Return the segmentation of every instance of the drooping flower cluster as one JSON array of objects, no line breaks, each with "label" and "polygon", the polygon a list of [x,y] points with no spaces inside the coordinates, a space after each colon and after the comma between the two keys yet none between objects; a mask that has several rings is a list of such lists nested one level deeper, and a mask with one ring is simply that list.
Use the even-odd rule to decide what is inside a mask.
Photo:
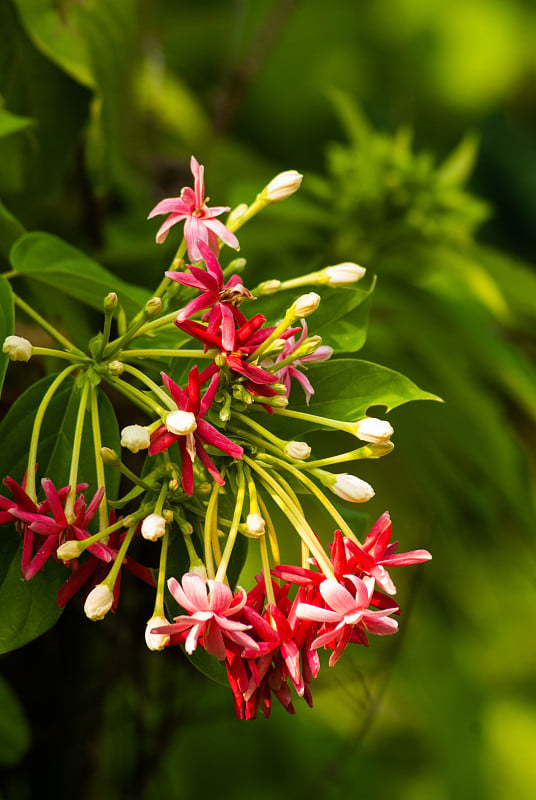
[{"label": "drooping flower cluster", "polygon": [[[180,643],[190,657],[200,647],[210,656],[224,662],[239,718],[254,719],[259,709],[268,717],[273,694],[290,714],[294,712],[292,691],[312,705],[311,683],[320,670],[319,650],[328,649],[332,667],[350,643],[368,645],[368,636],[394,634],[400,609],[393,597],[397,590],[387,570],[391,566],[424,562],[431,557],[426,549],[397,554],[388,513],[379,518],[362,545],[340,511],[326,495],[325,488],[345,502],[366,503],[374,494],[373,488],[357,475],[329,470],[331,465],[384,455],[392,448],[390,423],[361,415],[352,421],[333,419],[294,408],[293,379],[301,385],[308,405],[316,390],[306,371],[309,363],[326,361],[337,354],[316,335],[310,335],[306,319],[319,307],[320,295],[313,291],[298,296],[269,323],[266,314],[255,312],[254,299],[303,286],[344,288],[363,278],[365,269],[346,262],[290,281],[267,280],[251,293],[238,274],[244,263],[220,264],[220,243],[239,248],[234,231],[270,203],[282,201],[299,187],[302,177],[291,169],[270,182],[250,206],[235,208],[225,224],[217,218],[230,209],[208,207],[204,192],[204,168],[192,157],[193,188],[183,188],[179,197],[160,201],[149,215],[169,214],[156,236],[162,243],[175,223],[184,222],[184,238],[157,291],[133,319],[111,338],[118,297],[113,291],[104,299],[104,331],[91,342],[88,356],[58,334],[70,363],[52,382],[37,411],[30,444],[26,476],[21,486],[9,477],[4,480],[13,497],[0,497],[0,524],[13,522],[22,540],[22,576],[28,581],[44,569],[50,557],[71,571],[57,598],[60,606],[82,589],[86,616],[97,621],[116,608],[122,567],[157,589],[144,640],[152,651]],[[75,374],[80,401],[74,433],[68,485],[57,490],[49,476],[40,480],[44,498],[39,500],[35,481],[42,425],[54,390]],[[102,380],[124,395],[147,416],[147,425],[127,424],[121,432],[121,446],[136,454],[148,452],[142,472],[137,476],[111,447],[102,447],[98,387]],[[291,426],[296,419],[308,427],[338,430],[361,442],[355,450],[313,460],[309,443],[275,434],[274,415]],[[241,535],[249,539],[262,568],[251,591],[229,585],[235,545]],[[83,497],[88,484],[78,482],[86,417],[90,416],[97,483],[90,502]],[[332,519],[336,528],[331,545],[325,549],[302,505],[302,494],[314,499]],[[301,564],[280,564],[278,537],[294,533],[301,543]],[[109,497],[104,464],[121,472],[134,486],[121,498]],[[170,575],[167,560],[170,542],[182,536],[187,557],[182,574]],[[128,550],[143,540],[160,553],[154,572],[131,557]],[[15,360],[56,352],[19,344],[9,336],[3,349]],[[273,524],[273,510],[281,511],[289,523],[285,530]],[[170,623],[172,600],[183,610]],[[159,359],[161,384],[152,366]],[[166,329],[165,344],[159,342],[160,329]],[[170,334],[177,337],[176,347],[169,347]],[[120,512],[125,506],[134,510],[122,518]]]}]

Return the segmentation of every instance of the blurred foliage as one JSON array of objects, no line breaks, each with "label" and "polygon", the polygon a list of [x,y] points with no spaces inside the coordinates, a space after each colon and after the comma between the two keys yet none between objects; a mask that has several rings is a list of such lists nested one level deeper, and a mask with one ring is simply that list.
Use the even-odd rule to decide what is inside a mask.
[{"label": "blurred foliage", "polygon": [[[533,761],[536,650],[529,635],[536,610],[534,586],[535,354],[536,278],[530,262],[536,259],[536,105],[534,99],[536,10],[531,0],[378,0],[327,9],[321,0],[203,0],[195,5],[161,0],[3,0],[0,10],[0,258],[6,270],[8,250],[25,232],[40,229],[64,238],[121,278],[147,288],[155,283],[173,248],[154,246],[154,228],[143,221],[153,203],[186,183],[191,152],[207,166],[207,188],[214,201],[233,204],[288,166],[307,172],[301,195],[268,212],[240,236],[251,285],[276,273],[292,274],[345,260],[359,261],[377,276],[364,357],[399,370],[446,401],[394,410],[397,450],[380,464],[369,462],[363,476],[377,488],[371,518],[388,504],[404,547],[428,546],[435,560],[400,592],[413,603],[398,640],[344,659],[344,676],[325,675],[315,696],[315,709],[239,727],[234,721],[227,689],[207,686],[180,656],[166,660],[146,651],[135,632],[145,627],[143,596],[95,630],[70,608],[55,630],[1,662],[34,730],[33,747],[18,704],[2,682],[2,796],[24,800],[44,791],[87,799],[186,797],[202,789],[236,797],[288,797],[329,800],[346,792],[409,800],[532,800],[536,791]],[[74,304],[58,310],[68,331],[89,323]],[[39,307],[51,303],[47,288],[28,279],[24,290]]]}]

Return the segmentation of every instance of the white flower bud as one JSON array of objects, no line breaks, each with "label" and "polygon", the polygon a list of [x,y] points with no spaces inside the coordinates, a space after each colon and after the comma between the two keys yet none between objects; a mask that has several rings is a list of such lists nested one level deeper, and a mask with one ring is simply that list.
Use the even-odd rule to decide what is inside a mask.
[{"label": "white flower bud", "polygon": [[248,205],[245,203],[241,203],[231,210],[227,218],[226,225],[228,227],[238,222],[244,215],[248,209]]},{"label": "white flower bud", "polygon": [[144,538],[150,541],[156,541],[165,535],[166,527],[166,521],[164,517],[156,513],[152,513],[143,519],[141,526],[141,533]]},{"label": "white flower bud", "polygon": [[260,514],[256,513],[251,513],[247,515],[246,524],[246,535],[254,538],[258,538],[264,535],[265,531],[265,520]]},{"label": "white flower bud", "polygon": [[268,202],[278,202],[290,196],[298,190],[304,176],[295,170],[287,170],[274,177],[264,189],[262,194]]},{"label": "white flower bud", "polygon": [[305,460],[311,455],[311,448],[306,442],[300,441],[290,441],[285,446],[284,451],[286,456],[295,460]]},{"label": "white flower bud", "polygon": [[63,561],[69,561],[78,558],[83,550],[79,541],[75,540],[70,540],[65,542],[57,548],[56,554],[59,559]]},{"label": "white flower bud", "polygon": [[356,282],[362,279],[366,273],[366,269],[354,263],[348,262],[327,267],[322,272],[326,279],[327,285],[332,286],[345,286]]},{"label": "white flower bud", "polygon": [[388,441],[394,432],[392,427],[389,422],[375,418],[365,418],[356,422],[355,429],[355,435],[362,441],[373,443],[385,442]]},{"label": "white flower bud", "polygon": [[31,358],[32,352],[32,345],[30,341],[22,337],[11,335],[4,340],[3,347],[3,352],[8,354],[10,360],[27,362]]},{"label": "white flower bud", "polygon": [[170,640],[170,634],[162,634],[152,633],[152,629],[165,626],[170,624],[166,618],[161,616],[153,616],[147,623],[145,634],[145,640],[148,648],[153,651],[159,651],[163,650]]},{"label": "white flower bud", "polygon": [[143,449],[148,449],[150,442],[150,435],[148,429],[137,424],[125,426],[121,433],[121,446],[126,448],[133,453],[136,453]]},{"label": "white flower bud", "polygon": [[347,501],[359,503],[368,501],[373,497],[375,493],[372,487],[368,483],[354,475],[344,473],[336,476],[336,480],[330,488],[339,497]]},{"label": "white flower bud", "polygon": [[321,298],[316,292],[311,292],[301,296],[293,303],[292,308],[296,320],[309,316],[312,313],[317,309]]},{"label": "white flower bud", "polygon": [[84,611],[87,617],[93,621],[102,620],[112,607],[114,598],[112,590],[106,584],[102,583],[95,586],[87,596],[84,607]]},{"label": "white flower bud", "polygon": [[196,416],[191,412],[179,410],[168,413],[165,420],[165,426],[169,432],[178,435],[186,435],[193,432],[197,429]]},{"label": "white flower bud", "polygon": [[255,291],[257,296],[263,295],[270,295],[275,293],[280,290],[281,285],[281,281],[276,279],[272,279],[263,282],[256,287]]}]

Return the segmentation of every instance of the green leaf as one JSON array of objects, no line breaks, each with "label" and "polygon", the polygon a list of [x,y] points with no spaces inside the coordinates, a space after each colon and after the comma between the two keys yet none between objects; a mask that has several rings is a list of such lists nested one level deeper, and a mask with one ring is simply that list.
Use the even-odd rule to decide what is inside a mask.
[{"label": "green leaf", "polygon": [[[357,285],[341,288],[321,287],[319,291],[321,295],[321,301],[319,307],[307,320],[309,335],[321,335],[323,344],[330,346],[337,351],[350,353],[358,350],[365,344],[368,319],[368,300],[374,289],[375,277],[370,275]],[[283,315],[284,311],[302,294],[308,291],[306,286],[302,291],[298,289],[282,291],[270,296],[260,298],[248,307],[252,312],[264,314],[274,325]]]},{"label": "green leaf", "polygon": [[[14,330],[14,311],[13,298],[10,284],[4,277],[0,276],[0,343],[3,343],[6,337],[13,334]],[[8,355],[2,351],[0,354],[0,392],[1,392],[9,360]]]},{"label": "green leaf", "polygon": [[404,403],[414,400],[440,400],[437,396],[422,390],[408,378],[397,372],[376,364],[362,360],[341,358],[321,364],[312,364],[308,374],[315,390],[308,408],[305,404],[292,407],[299,410],[346,421],[356,420],[365,415],[370,408],[376,406],[384,406],[387,412]]},{"label": "green leaf", "polygon": [[94,308],[102,310],[103,299],[111,290],[116,292],[120,302],[128,316],[132,316],[141,308],[148,298],[145,290],[128,284],[115,276],[82,252],[68,244],[58,237],[46,233],[32,232],[20,238],[11,251],[10,258],[13,269],[32,281],[44,284],[81,301]]},{"label": "green leaf", "polygon": [[11,765],[20,761],[28,749],[30,744],[31,732],[22,707],[16,696],[5,679],[0,676],[0,706],[2,710],[0,717],[0,763]]},{"label": "green leaf", "polygon": [[[68,576],[66,568],[50,559],[43,570],[28,582],[23,579],[21,573],[21,542],[12,525],[0,530],[0,606],[3,610],[0,620],[0,653],[18,648],[45,632],[57,621],[61,613],[56,603],[57,592]],[[72,441],[78,405],[79,390],[74,380],[68,377],[53,397],[44,418],[38,449],[38,477],[48,476],[58,488],[67,484],[72,450]],[[0,476],[9,475],[20,482],[25,470],[35,411],[55,376],[50,376],[31,386],[13,405],[0,425],[0,435],[3,446],[0,452]],[[96,489],[96,476],[89,414],[81,444],[79,481],[90,484],[85,495],[90,498]],[[111,403],[103,393],[99,392],[99,411],[103,443],[119,450],[119,430]],[[107,491],[111,497],[116,496],[119,480],[119,474],[111,470],[106,479]]]}]

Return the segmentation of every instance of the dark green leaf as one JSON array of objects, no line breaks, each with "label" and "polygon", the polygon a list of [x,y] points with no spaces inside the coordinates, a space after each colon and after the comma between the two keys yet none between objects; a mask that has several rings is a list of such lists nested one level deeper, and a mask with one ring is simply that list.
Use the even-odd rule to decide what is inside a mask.
[{"label": "dark green leaf", "polygon": [[12,247],[15,243],[25,232],[25,230],[21,223],[12,215],[4,205],[0,201],[0,253],[7,258]]},{"label": "dark green leaf", "polygon": [[0,137],[8,136],[35,124],[35,120],[27,117],[23,117],[12,113],[3,108],[0,108]]},{"label": "dark green leaf", "polygon": [[77,249],[55,236],[46,233],[32,232],[22,237],[15,245],[11,252],[10,257],[13,268],[32,281],[43,283],[59,291],[84,302],[91,307],[101,310],[104,298],[110,291],[115,291],[128,316],[134,315],[149,297],[143,289],[127,284]]},{"label": "dark green leaf", "polygon": [[309,406],[292,406],[300,410],[333,418],[348,421],[356,420],[365,415],[372,406],[383,406],[388,411],[404,403],[414,400],[439,400],[436,396],[421,389],[410,380],[399,373],[382,366],[365,361],[354,359],[336,359],[329,362],[310,366],[309,376],[315,391]]}]

